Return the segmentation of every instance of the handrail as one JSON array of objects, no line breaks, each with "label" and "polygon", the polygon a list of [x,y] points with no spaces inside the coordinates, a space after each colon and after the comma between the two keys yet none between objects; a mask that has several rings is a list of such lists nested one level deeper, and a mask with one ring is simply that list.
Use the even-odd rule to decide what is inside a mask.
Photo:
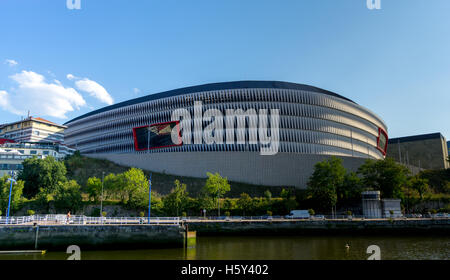
[{"label": "handrail", "polygon": [[[219,217],[215,216],[201,217],[150,217],[150,224],[148,217],[90,217],[82,215],[74,215],[69,218],[63,214],[49,214],[47,215],[19,216],[12,216],[7,219],[6,217],[0,217],[0,225],[32,225],[35,223],[41,225],[120,225],[143,224],[166,225],[178,225],[182,222],[196,221],[200,220],[215,221],[264,221],[283,220],[287,221],[294,220],[329,220],[333,221],[346,220],[371,220],[371,218],[365,218],[359,215],[348,216],[346,215],[340,215],[330,216],[318,215],[307,218],[287,218],[283,216],[223,216]],[[448,214],[442,215],[433,215],[429,217],[413,218],[399,217],[391,218],[397,220],[400,219],[434,219],[439,220],[446,219],[450,219]],[[386,220],[390,219],[388,216],[383,218],[378,218],[375,220]]]},{"label": "handrail", "polygon": [[144,217],[90,217],[78,215],[71,216],[68,219],[67,215],[59,214],[50,214],[48,215],[18,216],[13,216],[8,218],[4,217],[0,217],[0,225],[20,225],[33,224],[35,223],[41,225],[90,225],[94,224],[107,225],[120,225],[135,224],[180,225],[180,217],[154,217],[150,218],[150,224],[148,218]]}]

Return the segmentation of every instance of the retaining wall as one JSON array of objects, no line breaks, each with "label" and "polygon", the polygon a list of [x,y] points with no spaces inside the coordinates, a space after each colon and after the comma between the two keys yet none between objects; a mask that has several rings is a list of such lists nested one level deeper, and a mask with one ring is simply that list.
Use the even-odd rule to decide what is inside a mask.
[{"label": "retaining wall", "polygon": [[183,247],[184,235],[184,228],[179,226],[152,225],[63,225],[59,226],[0,226],[0,249],[24,249],[29,250],[35,248],[36,233],[38,237],[37,240],[37,249],[45,249],[66,248],[71,245],[77,245],[81,248],[110,249],[156,248],[161,247]]},{"label": "retaining wall", "polygon": [[198,235],[261,235],[318,234],[332,235],[337,234],[399,234],[403,235],[410,234],[441,234],[450,235],[450,219],[433,219],[409,220],[399,219],[397,220],[341,220],[337,221],[319,220],[289,221],[275,221],[271,222],[265,221],[221,221],[187,222],[188,227],[190,231],[196,231]]}]

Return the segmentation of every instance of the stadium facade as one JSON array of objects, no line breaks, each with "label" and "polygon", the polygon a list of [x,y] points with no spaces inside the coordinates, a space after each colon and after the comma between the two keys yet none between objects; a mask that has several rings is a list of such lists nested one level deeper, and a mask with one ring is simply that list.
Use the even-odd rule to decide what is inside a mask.
[{"label": "stadium facade", "polygon": [[[109,106],[78,117],[66,123],[65,143],[75,147],[83,154],[91,157],[108,159],[117,163],[153,171],[182,176],[205,177],[207,172],[218,172],[232,181],[271,186],[293,186],[304,189],[316,162],[324,160],[333,155],[342,158],[347,169],[356,170],[367,158],[383,159],[386,153],[388,137],[386,125],[380,117],[349,99],[329,91],[306,85],[273,81],[237,81],[193,86],[150,95]],[[262,152],[269,145],[273,146],[271,154]],[[173,137],[173,131],[177,131],[179,139]]]}]

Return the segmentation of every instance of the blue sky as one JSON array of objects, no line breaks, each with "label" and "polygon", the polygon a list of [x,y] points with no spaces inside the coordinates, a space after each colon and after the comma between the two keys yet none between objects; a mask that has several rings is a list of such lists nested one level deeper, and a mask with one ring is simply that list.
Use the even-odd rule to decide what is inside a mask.
[{"label": "blue sky", "polygon": [[66,0],[0,0],[0,123],[19,120],[29,109],[32,116],[39,116],[60,123],[106,105],[157,92],[204,83],[239,80],[276,80],[309,84],[339,93],[370,109],[385,120],[391,137],[438,132],[450,138],[450,1],[446,0],[381,0],[382,10],[368,10],[365,0],[288,0],[283,1],[263,0],[192,0],[188,1],[112,0],[81,0],[81,10],[66,9]]}]

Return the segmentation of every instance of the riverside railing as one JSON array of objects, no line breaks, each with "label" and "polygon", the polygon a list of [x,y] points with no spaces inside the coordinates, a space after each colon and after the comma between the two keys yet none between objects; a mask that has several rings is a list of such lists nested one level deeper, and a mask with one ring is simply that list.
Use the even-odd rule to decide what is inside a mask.
[{"label": "riverside railing", "polygon": [[[7,218],[5,217],[0,217],[0,225],[35,225],[33,224],[42,225],[111,225],[120,225],[143,224],[149,224],[149,219],[146,217],[91,217],[74,215],[69,218],[65,215],[34,215],[32,216],[15,216]],[[150,224],[157,225],[180,225],[180,217],[152,217],[150,220]]]},{"label": "riverside railing", "polygon": [[298,217],[278,216],[220,216],[197,216],[181,217],[182,221],[190,222],[197,221],[253,221],[282,220],[288,221],[293,220],[304,220],[306,221],[317,220],[368,220],[376,219],[387,220],[391,218],[395,220],[402,219],[450,219],[449,214],[434,214],[430,216],[412,217],[405,216],[397,217],[370,218],[365,217],[362,215],[316,215],[308,217],[302,218]]},{"label": "riverside railing", "polygon": [[[13,216],[8,219],[5,217],[0,217],[0,225],[10,224],[11,225],[34,225],[35,223],[39,225],[111,225],[144,224],[149,224],[148,217],[90,217],[79,215],[74,215],[69,218],[65,215],[61,214],[51,214],[47,215],[19,216]],[[150,217],[150,224],[157,225],[178,225],[183,222],[208,221],[268,221],[294,221],[302,220],[306,221],[323,220],[371,220],[371,218],[366,218],[359,215],[346,216],[348,215],[316,215],[308,218],[292,218],[284,216],[211,216],[203,217],[199,216],[181,217]],[[434,214],[429,217],[393,217],[394,220],[409,219],[450,219],[449,215],[445,213],[443,214]],[[388,217],[383,218],[378,218],[375,220],[386,219],[391,219]]]}]

